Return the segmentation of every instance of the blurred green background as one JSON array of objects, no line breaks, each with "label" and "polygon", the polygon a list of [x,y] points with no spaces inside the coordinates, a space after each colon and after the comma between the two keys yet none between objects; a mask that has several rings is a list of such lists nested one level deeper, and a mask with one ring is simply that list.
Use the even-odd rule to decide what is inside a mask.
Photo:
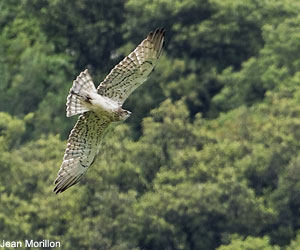
[{"label": "blurred green background", "polygon": [[[300,244],[300,4],[299,0],[101,0],[7,0],[0,3],[0,240],[48,239],[61,242],[61,249],[70,250],[214,250],[300,250]],[[97,86],[109,71],[156,27],[166,27],[167,33],[164,54],[149,80],[131,95],[124,106],[134,114],[127,121],[109,130],[104,140],[99,157],[82,182],[56,197],[52,192],[53,183],[61,163],[69,132],[77,118],[65,118],[65,101],[73,80],[85,68],[89,69]]]}]

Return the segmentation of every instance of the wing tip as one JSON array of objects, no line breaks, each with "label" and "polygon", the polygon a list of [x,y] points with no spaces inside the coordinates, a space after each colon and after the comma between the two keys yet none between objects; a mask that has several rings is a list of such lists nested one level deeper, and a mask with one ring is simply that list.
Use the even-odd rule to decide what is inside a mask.
[{"label": "wing tip", "polygon": [[147,39],[151,40],[155,40],[157,36],[158,37],[164,38],[163,37],[165,36],[166,30],[164,27],[161,27],[157,28],[153,31],[149,32],[148,37],[147,35]]},{"label": "wing tip", "polygon": [[57,177],[54,182],[55,188],[54,186],[53,192],[56,194],[62,193],[63,192],[74,185],[79,182],[84,175],[87,170],[85,168],[85,171],[78,174],[72,175],[69,174],[65,175],[61,175],[61,169]]},{"label": "wing tip", "polygon": [[53,192],[57,195],[60,193],[64,192],[65,190],[69,188],[69,187],[58,188],[57,185],[53,190]]},{"label": "wing tip", "polygon": [[61,177],[62,176],[58,176],[54,182],[55,187],[53,188],[52,193],[53,191],[56,195],[64,191],[61,190],[61,188],[59,188],[59,180]]},{"label": "wing tip", "polygon": [[155,30],[150,32],[147,38],[149,40],[154,44],[154,50],[155,50],[157,54],[157,58],[159,58],[162,52],[162,48],[164,47],[164,41],[166,30],[164,27],[159,27],[161,28],[156,28]]},{"label": "wing tip", "polygon": [[56,195],[60,193],[61,192],[63,192],[58,188],[57,184],[53,189],[52,192],[56,194]]},{"label": "wing tip", "polygon": [[80,178],[76,177],[72,178],[62,179],[60,181],[58,180],[60,176],[55,180],[55,186],[53,190],[53,191],[56,195],[63,192],[67,189],[76,184]]}]

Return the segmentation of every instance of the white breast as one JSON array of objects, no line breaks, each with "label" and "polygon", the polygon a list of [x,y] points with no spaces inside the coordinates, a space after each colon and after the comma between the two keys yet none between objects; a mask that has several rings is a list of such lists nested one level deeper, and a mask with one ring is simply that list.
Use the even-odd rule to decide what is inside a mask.
[{"label": "white breast", "polygon": [[110,112],[118,110],[120,106],[119,105],[118,103],[106,97],[100,95],[96,93],[90,93],[91,100],[90,101],[89,108],[97,112],[97,110],[104,110]]}]

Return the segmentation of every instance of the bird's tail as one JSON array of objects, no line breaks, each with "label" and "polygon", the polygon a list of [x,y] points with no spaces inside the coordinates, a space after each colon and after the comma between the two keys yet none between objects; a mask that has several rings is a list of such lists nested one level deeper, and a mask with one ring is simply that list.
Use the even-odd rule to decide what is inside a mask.
[{"label": "bird's tail", "polygon": [[87,69],[85,71],[81,72],[79,76],[74,80],[68,96],[66,105],[67,107],[66,112],[66,116],[68,117],[79,114],[90,110],[88,108],[85,104],[88,100],[88,93],[92,92],[96,92],[96,90],[94,84],[90,75]]}]

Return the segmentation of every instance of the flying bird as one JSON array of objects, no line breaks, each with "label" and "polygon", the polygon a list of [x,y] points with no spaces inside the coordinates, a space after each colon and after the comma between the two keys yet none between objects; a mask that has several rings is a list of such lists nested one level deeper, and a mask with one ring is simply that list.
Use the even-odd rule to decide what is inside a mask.
[{"label": "flying bird", "polygon": [[122,108],[123,104],[129,95],[146,80],[156,65],[161,54],[164,41],[165,29],[159,28],[150,33],[133,51],[111,70],[111,71],[96,89],[87,68],[74,80],[67,99],[66,107],[66,116],[68,117],[80,114],[80,115],[74,127],[71,131],[68,140],[62,163],[55,182],[54,193],[59,194],[80,181],[94,161],[99,151],[101,138],[105,129],[112,123],[126,120],[132,113]]}]

